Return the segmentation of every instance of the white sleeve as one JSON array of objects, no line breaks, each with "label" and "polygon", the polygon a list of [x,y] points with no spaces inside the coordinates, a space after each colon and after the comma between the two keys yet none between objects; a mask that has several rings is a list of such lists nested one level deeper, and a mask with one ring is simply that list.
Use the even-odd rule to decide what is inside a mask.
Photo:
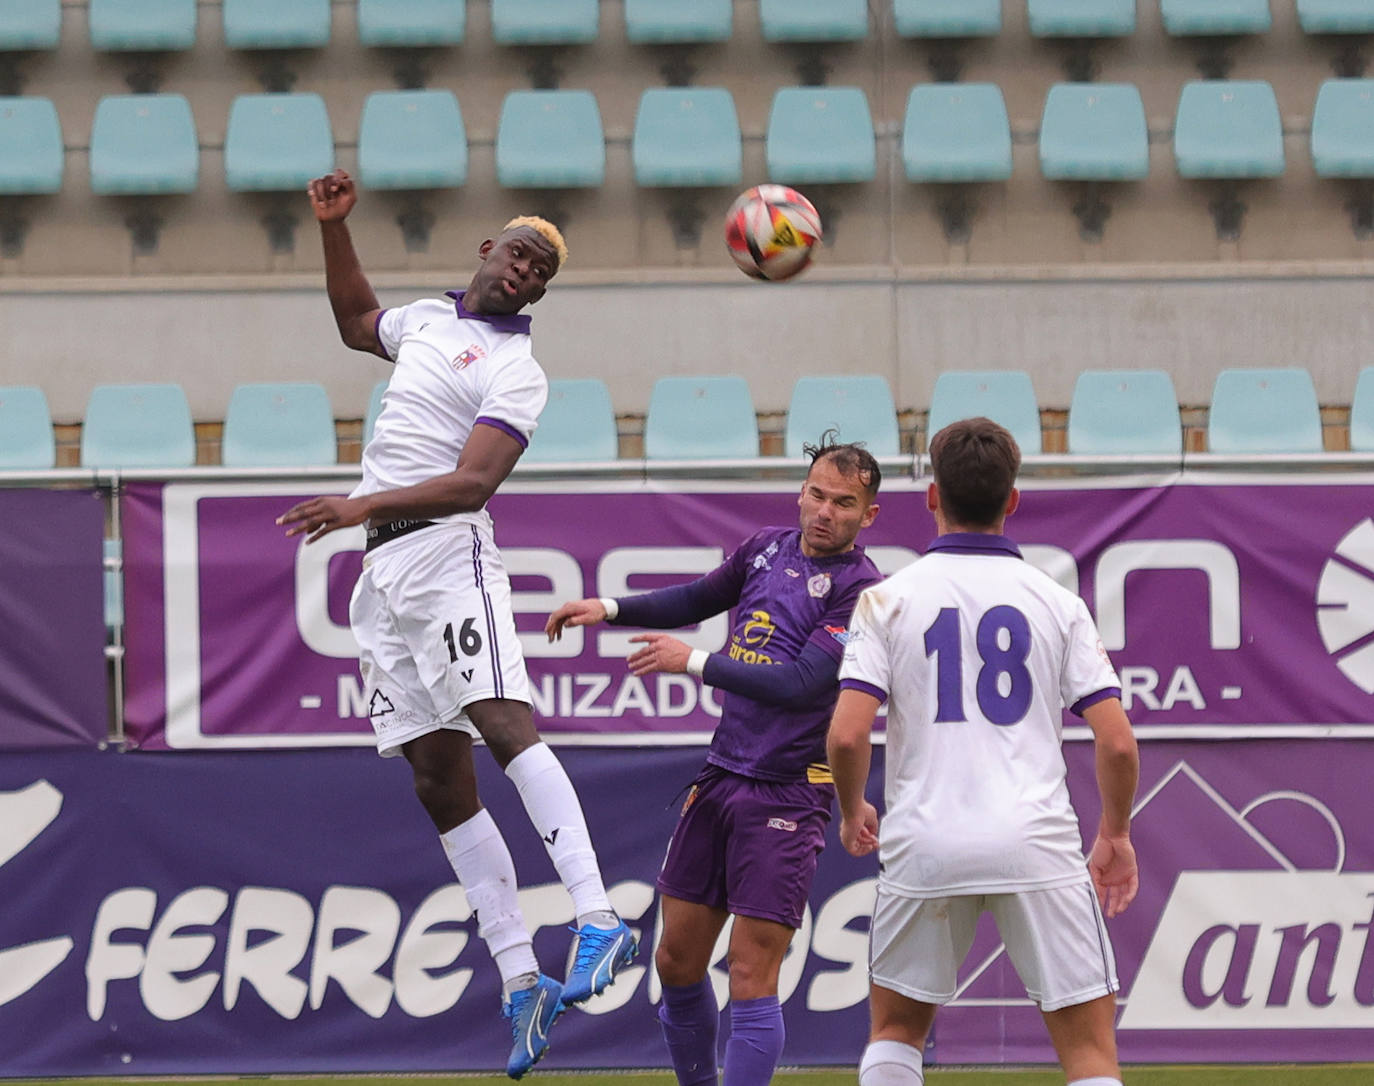
[{"label": "white sleeve", "polygon": [[548,398],[548,381],[542,369],[531,355],[526,352],[507,354],[503,354],[498,364],[489,367],[489,377],[475,422],[496,425],[527,445]]},{"label": "white sleeve", "polygon": [[891,692],[891,663],[884,624],[871,590],[865,590],[860,596],[850,621],[849,630],[839,674],[840,683],[851,680],[883,699]]},{"label": "white sleeve", "polygon": [[375,331],[378,339],[388,359],[394,361],[413,306],[408,305],[381,310],[377,318]]},{"label": "white sleeve", "polygon": [[1064,705],[1073,708],[1082,700],[1105,691],[1120,691],[1120,681],[1085,605],[1081,599],[1075,599],[1073,615],[1069,624],[1064,667],[1061,674],[1061,695]]}]

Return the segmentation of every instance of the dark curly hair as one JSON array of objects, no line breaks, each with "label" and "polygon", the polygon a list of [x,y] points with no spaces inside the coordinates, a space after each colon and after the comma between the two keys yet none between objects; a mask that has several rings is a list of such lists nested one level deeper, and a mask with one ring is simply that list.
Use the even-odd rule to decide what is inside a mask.
[{"label": "dark curly hair", "polygon": [[840,443],[836,440],[839,432],[835,428],[823,432],[819,444],[803,444],[803,453],[810,458],[811,467],[822,460],[831,460],[839,471],[846,476],[857,476],[864,487],[870,504],[877,495],[881,481],[881,469],[875,457],[867,450],[862,442]]}]

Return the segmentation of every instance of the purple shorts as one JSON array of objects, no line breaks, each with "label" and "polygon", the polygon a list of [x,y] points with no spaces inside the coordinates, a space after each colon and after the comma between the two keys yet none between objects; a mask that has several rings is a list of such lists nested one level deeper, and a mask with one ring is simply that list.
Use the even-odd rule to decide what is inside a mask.
[{"label": "purple shorts", "polygon": [[771,920],[795,929],[800,927],[831,814],[834,794],[833,785],[802,782],[782,783],[751,779],[708,764],[694,781],[681,812],[657,885],[660,892],[689,902],[727,910],[732,914]]}]

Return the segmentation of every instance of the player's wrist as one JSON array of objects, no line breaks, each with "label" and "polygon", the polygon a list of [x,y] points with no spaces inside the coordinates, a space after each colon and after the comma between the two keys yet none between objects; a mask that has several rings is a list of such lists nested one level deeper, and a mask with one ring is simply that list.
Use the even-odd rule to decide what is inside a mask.
[{"label": "player's wrist", "polygon": [[694,649],[689,654],[685,667],[687,673],[699,678],[703,677],[705,667],[710,655],[705,649]]},{"label": "player's wrist", "polygon": [[605,613],[605,621],[613,621],[618,617],[619,607],[617,600],[609,597],[602,597],[597,599],[601,605]]}]

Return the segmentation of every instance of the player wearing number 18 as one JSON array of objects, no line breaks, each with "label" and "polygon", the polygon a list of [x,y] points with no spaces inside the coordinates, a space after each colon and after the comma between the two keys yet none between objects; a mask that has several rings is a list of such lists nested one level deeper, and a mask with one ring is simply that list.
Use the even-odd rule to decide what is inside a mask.
[{"label": "player wearing number 18", "polygon": [[[1017,508],[1020,453],[1009,432],[985,418],[952,423],[930,441],[934,478],[926,497],[939,533],[922,559],[859,596],[827,743],[841,814],[841,841],[852,854],[880,853],[877,899],[870,930],[871,1034],[860,1068],[859,1086],[917,1086],[924,1081],[921,1054],[938,1006],[951,1000],[981,912],[991,912],[1016,971],[1042,1013],[1070,1086],[1120,1086],[1113,1026],[1117,977],[1103,919],[1124,911],[1137,891],[1137,869],[1128,827],[1139,768],[1135,740],[1120,700],[1119,682],[1083,601],[1026,562],[1002,531],[1004,519]],[[1070,804],[1060,743],[1063,706],[1082,716],[1093,732],[1102,816],[1085,864],[1077,817]],[[865,798],[873,720],[882,701],[888,701],[884,818]]]}]

